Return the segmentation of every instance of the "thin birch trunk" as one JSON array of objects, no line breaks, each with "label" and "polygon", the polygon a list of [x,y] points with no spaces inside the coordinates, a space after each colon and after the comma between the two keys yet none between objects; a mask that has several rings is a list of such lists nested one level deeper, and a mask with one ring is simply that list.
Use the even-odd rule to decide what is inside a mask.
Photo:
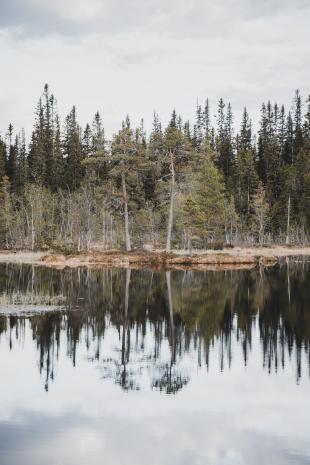
[{"label": "thin birch trunk", "polygon": [[128,206],[127,192],[126,188],[125,175],[126,174],[122,173],[122,186],[123,192],[124,210],[125,230],[126,247],[126,251],[131,251],[131,243],[129,231],[129,225]]},{"label": "thin birch trunk", "polygon": [[290,218],[291,202],[291,197],[289,194],[288,203],[288,207],[287,224],[287,228],[286,241],[286,245],[288,245],[290,241],[289,238],[290,222]]},{"label": "thin birch trunk", "polygon": [[192,248],[192,234],[191,230],[189,230],[188,237],[188,250],[189,256],[192,256],[193,253]]},{"label": "thin birch trunk", "polygon": [[34,214],[33,210],[33,206],[31,206],[31,250],[34,251],[35,243],[35,235],[34,220],[33,216]]},{"label": "thin birch trunk", "polygon": [[175,172],[174,165],[173,154],[174,153],[170,152],[170,165],[171,175],[170,196],[169,209],[168,228],[167,232],[166,251],[167,253],[171,252],[171,241],[172,235],[173,219],[174,201],[175,179]]}]

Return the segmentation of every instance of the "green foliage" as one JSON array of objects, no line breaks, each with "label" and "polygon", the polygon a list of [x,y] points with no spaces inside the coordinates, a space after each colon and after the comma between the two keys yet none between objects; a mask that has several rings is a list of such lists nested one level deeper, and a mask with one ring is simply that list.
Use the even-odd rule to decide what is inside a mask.
[{"label": "green foliage", "polygon": [[259,182],[258,186],[255,193],[253,200],[254,218],[255,230],[257,230],[260,244],[262,244],[267,220],[267,216],[269,211],[269,206],[266,197],[266,193],[264,188],[261,182]]},{"label": "green foliage", "polygon": [[307,100],[304,116],[301,93],[296,92],[291,112],[286,113],[284,106],[267,102],[262,105],[260,126],[257,139],[253,132],[251,120],[246,107],[243,113],[240,130],[234,133],[232,105],[219,99],[216,128],[213,123],[208,98],[203,107],[198,103],[193,127],[174,110],[166,127],[162,126],[158,114],[154,114],[153,128],[148,139],[145,133],[143,119],[138,127],[132,127],[128,116],[111,141],[107,140],[101,115],[97,111],[92,122],[82,131],[77,119],[76,108],[72,108],[63,126],[58,115],[56,100],[46,84],[36,109],[33,129],[28,148],[24,132],[15,132],[12,123],[0,141],[1,217],[1,243],[3,247],[40,247],[54,243],[68,250],[88,249],[95,243],[104,248],[121,247],[163,247],[170,248],[169,243],[178,248],[206,247],[224,239],[227,245],[242,241],[261,241],[267,236],[272,240],[283,240],[288,220],[288,200],[290,200],[290,228],[294,240],[301,242],[309,241],[310,214],[310,96]]},{"label": "green foliage", "polygon": [[83,153],[80,132],[76,117],[76,110],[74,106],[66,119],[64,140],[63,143],[64,154],[66,161],[65,176],[64,181],[66,186],[71,190],[75,190],[80,186],[84,173],[84,168],[82,163],[83,159]]},{"label": "green foliage", "polygon": [[253,202],[253,198],[258,182],[258,177],[255,168],[254,154],[252,149],[245,150],[241,149],[237,155],[234,172],[234,177],[233,175],[235,190],[235,203],[237,212],[244,220],[245,226],[250,226]]},{"label": "green foliage", "polygon": [[225,190],[222,176],[212,161],[210,155],[206,154],[200,165],[198,177],[198,202],[202,211],[204,216],[204,220],[203,222],[205,234],[208,238],[222,236],[224,230],[225,218]]},{"label": "green foliage", "polygon": [[5,176],[6,166],[6,150],[7,152],[5,141],[0,137],[0,179],[1,179]]},{"label": "green foliage", "polygon": [[10,224],[12,217],[12,210],[11,199],[9,193],[9,180],[7,176],[4,176],[0,183],[0,243],[2,248],[8,248],[12,245],[10,235]]}]

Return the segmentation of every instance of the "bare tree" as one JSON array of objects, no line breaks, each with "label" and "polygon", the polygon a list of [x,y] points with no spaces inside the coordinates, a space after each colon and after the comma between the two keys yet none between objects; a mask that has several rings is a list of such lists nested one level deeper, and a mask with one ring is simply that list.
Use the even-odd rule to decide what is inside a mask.
[{"label": "bare tree", "polygon": [[269,207],[268,203],[266,199],[266,195],[265,190],[261,182],[259,182],[258,186],[255,193],[253,202],[255,215],[259,228],[259,242],[262,246],[263,241],[268,211],[269,211]]}]

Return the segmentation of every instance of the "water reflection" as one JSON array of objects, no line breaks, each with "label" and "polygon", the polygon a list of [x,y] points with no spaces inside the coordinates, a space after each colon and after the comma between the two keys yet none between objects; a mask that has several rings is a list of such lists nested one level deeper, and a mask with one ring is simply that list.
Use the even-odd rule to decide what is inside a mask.
[{"label": "water reflection", "polygon": [[274,268],[246,271],[206,272],[181,271],[160,273],[149,270],[72,269],[58,270],[30,266],[0,265],[0,336],[6,339],[11,350],[23,339],[31,337],[37,346],[38,365],[46,391],[56,378],[57,364],[61,345],[65,343],[67,356],[76,365],[78,348],[84,348],[88,362],[96,364],[100,378],[112,380],[126,391],[142,389],[147,386],[168,394],[175,394],[190,382],[194,366],[209,368],[211,352],[216,353],[219,369],[225,371],[231,367],[241,348],[244,366],[249,362],[254,336],[258,335],[261,347],[261,367],[273,373],[285,368],[287,363],[293,364],[297,383],[303,375],[309,376],[310,356],[309,344],[310,338],[310,291],[309,286],[310,270],[309,261],[303,260],[301,264],[292,259]]}]

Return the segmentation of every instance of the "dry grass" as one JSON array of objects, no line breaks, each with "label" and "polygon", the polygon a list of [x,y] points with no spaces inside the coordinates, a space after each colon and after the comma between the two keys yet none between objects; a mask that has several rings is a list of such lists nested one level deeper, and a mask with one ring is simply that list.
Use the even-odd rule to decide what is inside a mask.
[{"label": "dry grass", "polygon": [[168,254],[161,250],[157,250],[152,252],[142,251],[123,252],[114,250],[106,251],[101,251],[95,250],[67,256],[54,253],[21,251],[15,252],[0,251],[0,262],[43,265],[57,268],[87,266],[94,266],[98,267],[103,266],[124,268],[128,267],[133,268],[139,268],[148,267],[162,269],[206,269],[215,270],[222,269],[251,268],[260,263],[265,266],[270,266],[274,265],[279,257],[294,256],[310,256],[310,247],[293,247],[276,246],[272,247],[237,247],[220,251],[204,250],[194,251],[192,256],[188,255],[187,251],[181,250]]}]

